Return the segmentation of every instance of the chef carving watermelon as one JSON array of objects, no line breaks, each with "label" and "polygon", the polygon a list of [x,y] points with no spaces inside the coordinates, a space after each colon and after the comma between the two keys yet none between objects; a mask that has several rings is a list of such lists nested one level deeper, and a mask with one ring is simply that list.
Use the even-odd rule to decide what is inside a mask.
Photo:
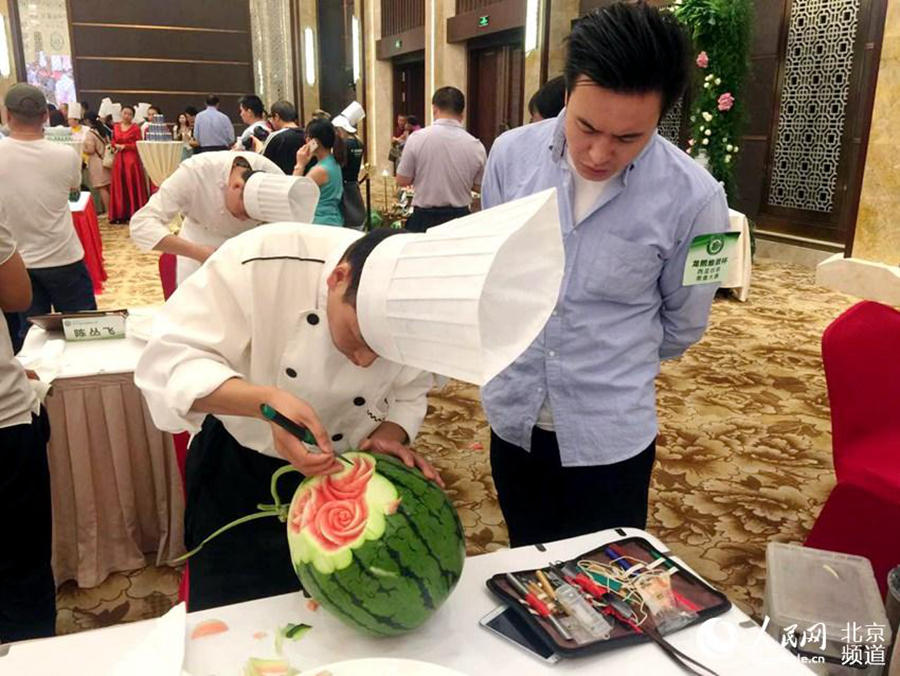
[{"label": "chef carving watermelon", "polygon": [[294,468],[285,465],[272,476],[273,505],[261,506],[262,511],[238,520],[214,533],[186,557],[199,550],[206,542],[233,525],[266,516],[277,516],[286,523],[288,543],[294,568],[306,592],[342,621],[366,633],[388,637],[411,631],[423,624],[447,598],[459,580],[465,557],[464,534],[456,511],[443,491],[419,472],[389,455],[352,452],[339,456],[347,467],[336,474],[306,478],[298,487],[289,507],[282,504],[275,489],[278,477]]},{"label": "chef carving watermelon", "polygon": [[442,490],[417,470],[409,468],[392,456],[353,452],[341,456],[352,464],[338,474],[306,478],[295,492],[287,521],[287,535],[294,567],[306,591],[341,620],[370,634],[397,635],[419,627],[448,596],[460,577],[465,555],[463,531],[455,510]]}]

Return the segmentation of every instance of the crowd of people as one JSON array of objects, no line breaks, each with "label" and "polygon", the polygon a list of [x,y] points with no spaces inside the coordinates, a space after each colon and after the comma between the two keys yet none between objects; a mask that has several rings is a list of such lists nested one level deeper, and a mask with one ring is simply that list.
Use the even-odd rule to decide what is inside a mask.
[{"label": "crowd of people", "polygon": [[[725,191],[701,166],[656,133],[658,122],[684,92],[690,73],[690,46],[674,19],[642,3],[622,2],[586,15],[571,32],[563,80],[553,81],[531,101],[533,123],[500,135],[487,158],[483,144],[464,129],[465,98],[460,90],[442,86],[431,99],[434,124],[420,129],[409,115],[396,131],[398,185],[415,185],[414,214],[407,227],[420,232],[469,212],[474,190],[489,208],[555,187],[566,268],[555,309],[533,344],[485,386],[481,396],[491,431],[491,467],[512,545],[538,543],[617,526],[644,527],[657,431],[654,382],[661,360],[678,357],[703,335],[717,284],[684,281],[688,251],[695,238],[729,230]],[[333,119],[321,110],[303,127],[291,102],[278,101],[267,115],[258,96],[243,96],[238,107],[247,129],[239,136],[212,94],[204,110],[180,115],[173,131],[193,152],[151,197],[136,187],[141,167],[134,151],[142,129],[129,105],[111,127],[91,112],[73,118],[101,165],[87,163],[89,174],[109,183],[109,217],[131,221],[131,238],[141,247],[179,256],[179,292],[164,306],[135,374],[159,429],[196,432],[187,460],[187,548],[191,548],[215,526],[265,500],[271,471],[289,461],[306,475],[337,471],[334,451],[359,448],[398,455],[435,478],[432,468],[409,448],[426,413],[430,374],[381,359],[360,328],[356,306],[368,256],[387,255],[379,243],[399,231],[383,228],[363,236],[350,229],[293,224],[349,225],[345,198],[358,176],[363,149],[354,135],[363,110],[354,103]],[[4,310],[88,310],[96,304],[66,201],[82,182],[80,157],[42,137],[50,112],[42,92],[28,85],[14,85],[6,96],[11,135],[0,142],[0,303]],[[53,577],[50,568],[45,412],[27,393],[27,380],[4,331],[0,335],[0,443],[12,448],[0,489],[0,509],[13,514],[1,564],[16,574],[0,576],[0,637],[7,638],[52,634]],[[191,561],[191,609],[297,589],[281,525],[273,522],[271,535],[233,531],[221,541],[224,553],[209,549]],[[260,404],[269,404],[314,433],[320,454],[259,418]],[[176,212],[186,217],[178,237],[167,226]],[[116,157],[108,174],[107,147]]]}]

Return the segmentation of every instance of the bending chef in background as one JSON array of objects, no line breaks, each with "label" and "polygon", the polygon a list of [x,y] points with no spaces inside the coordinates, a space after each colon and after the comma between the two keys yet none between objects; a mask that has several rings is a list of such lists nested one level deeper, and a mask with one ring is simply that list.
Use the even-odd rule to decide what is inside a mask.
[{"label": "bending chef in background", "polygon": [[[195,271],[226,240],[267,221],[310,221],[318,198],[318,189],[311,180],[285,177],[278,166],[263,156],[250,152],[217,151],[195,156],[183,162],[172,176],[165,180],[146,205],[133,215],[130,224],[131,238],[142,251],[154,250],[177,255],[177,280],[179,284]],[[185,217],[179,235],[171,233],[170,224],[179,213]]]}]

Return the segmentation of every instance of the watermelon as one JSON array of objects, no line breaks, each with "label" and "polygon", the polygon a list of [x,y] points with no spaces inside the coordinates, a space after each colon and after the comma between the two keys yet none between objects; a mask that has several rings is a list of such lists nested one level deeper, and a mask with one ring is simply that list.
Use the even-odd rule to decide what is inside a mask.
[{"label": "watermelon", "polygon": [[422,625],[450,594],[460,577],[465,557],[464,533],[456,512],[442,489],[392,456],[354,452],[342,454],[348,466],[337,474],[306,478],[296,490],[287,515],[287,535],[293,566],[305,590],[326,609],[346,623],[366,633],[381,636],[401,635]]}]

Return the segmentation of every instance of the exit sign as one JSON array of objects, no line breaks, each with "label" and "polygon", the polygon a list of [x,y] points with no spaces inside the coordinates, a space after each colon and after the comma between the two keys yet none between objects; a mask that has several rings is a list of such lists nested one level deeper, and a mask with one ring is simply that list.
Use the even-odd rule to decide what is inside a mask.
[{"label": "exit sign", "polygon": [[481,27],[485,27],[489,25],[489,18],[488,14],[483,16],[478,17],[478,26]]},{"label": "exit sign", "polygon": [[402,46],[402,40],[400,39],[396,39],[394,45],[395,49],[400,49]]}]

